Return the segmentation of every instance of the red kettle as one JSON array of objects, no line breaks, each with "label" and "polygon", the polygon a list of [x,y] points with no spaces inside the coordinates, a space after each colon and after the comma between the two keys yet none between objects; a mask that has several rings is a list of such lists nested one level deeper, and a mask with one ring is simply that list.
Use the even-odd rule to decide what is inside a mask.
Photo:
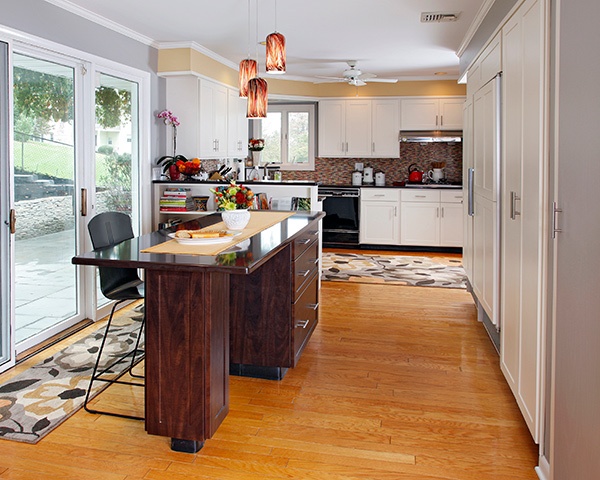
[{"label": "red kettle", "polygon": [[423,177],[423,172],[419,170],[417,164],[411,164],[408,169],[409,175],[408,179],[410,183],[422,183]]}]

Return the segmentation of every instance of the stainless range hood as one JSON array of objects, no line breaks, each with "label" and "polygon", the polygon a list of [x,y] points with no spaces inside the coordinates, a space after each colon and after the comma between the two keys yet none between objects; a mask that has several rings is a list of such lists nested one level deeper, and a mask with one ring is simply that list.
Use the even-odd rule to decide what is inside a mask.
[{"label": "stainless range hood", "polygon": [[449,130],[445,131],[400,131],[399,136],[399,141],[409,143],[439,143],[444,142],[449,143],[462,142],[462,131],[456,130],[452,131]]}]

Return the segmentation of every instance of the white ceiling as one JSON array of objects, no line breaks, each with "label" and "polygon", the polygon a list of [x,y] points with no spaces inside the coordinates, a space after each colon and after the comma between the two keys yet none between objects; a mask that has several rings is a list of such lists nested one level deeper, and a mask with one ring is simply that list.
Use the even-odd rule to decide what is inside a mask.
[{"label": "white ceiling", "polygon": [[[264,46],[258,45],[255,39],[264,40],[265,36],[275,30],[285,34],[287,46],[287,74],[278,78],[317,81],[319,76],[340,76],[347,67],[346,60],[357,60],[359,69],[382,78],[397,78],[401,80],[456,79],[459,72],[457,52],[482,6],[490,0],[250,0],[250,14],[247,0],[45,0],[65,9],[127,33],[159,48],[176,45],[195,45],[213,52],[225,63],[234,67],[249,54],[253,59],[258,55],[259,67],[264,71]],[[451,12],[460,14],[457,22],[420,23],[421,12]],[[435,72],[447,72],[446,76],[435,76]],[[255,23],[258,9],[258,29]]]}]

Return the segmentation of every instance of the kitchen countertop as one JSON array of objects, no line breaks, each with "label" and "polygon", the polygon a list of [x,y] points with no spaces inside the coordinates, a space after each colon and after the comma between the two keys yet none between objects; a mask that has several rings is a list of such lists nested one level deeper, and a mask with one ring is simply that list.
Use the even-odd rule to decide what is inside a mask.
[{"label": "kitchen countertop", "polygon": [[460,184],[432,184],[417,184],[395,185],[391,185],[387,184],[383,186],[378,186],[374,184],[368,185],[337,184],[318,184],[322,187],[341,188],[352,188],[350,187],[359,188],[394,188],[423,189],[462,189],[464,185]]}]

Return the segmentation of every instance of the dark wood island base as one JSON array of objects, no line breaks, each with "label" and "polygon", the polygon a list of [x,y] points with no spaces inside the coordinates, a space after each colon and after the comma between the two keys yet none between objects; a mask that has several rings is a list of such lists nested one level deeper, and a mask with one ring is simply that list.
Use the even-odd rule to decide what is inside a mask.
[{"label": "dark wood island base", "polygon": [[[248,246],[212,256],[148,253],[143,251],[169,240],[169,230],[163,230],[132,239],[110,248],[82,254],[73,258],[72,263],[80,265],[137,268],[145,269],[145,303],[146,325],[145,361],[145,412],[146,432],[170,438],[172,450],[190,453],[199,451],[207,439],[211,438],[229,412],[229,377],[231,360],[234,373],[282,379],[287,369],[295,366],[318,320],[319,223],[324,214],[320,212],[298,212],[251,237]],[[201,227],[220,221],[220,214],[213,214],[188,222],[184,226],[193,222]]]}]

